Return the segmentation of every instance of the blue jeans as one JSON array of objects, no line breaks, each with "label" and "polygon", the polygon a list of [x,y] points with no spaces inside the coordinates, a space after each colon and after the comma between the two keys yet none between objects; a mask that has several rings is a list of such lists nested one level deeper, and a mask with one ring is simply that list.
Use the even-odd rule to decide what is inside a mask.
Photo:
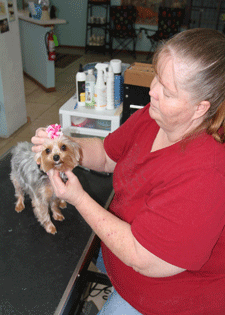
[{"label": "blue jeans", "polygon": [[142,314],[135,309],[118,294],[114,288],[114,292],[111,295],[106,302],[103,307],[98,314],[99,315],[140,315]]},{"label": "blue jeans", "polygon": [[[99,315],[141,315],[141,313],[140,313],[135,309],[118,294],[114,288],[113,292],[110,296],[98,314]],[[97,260],[96,265],[99,270],[104,273],[106,273],[105,265],[104,264],[102,255],[102,251],[100,250]]]}]

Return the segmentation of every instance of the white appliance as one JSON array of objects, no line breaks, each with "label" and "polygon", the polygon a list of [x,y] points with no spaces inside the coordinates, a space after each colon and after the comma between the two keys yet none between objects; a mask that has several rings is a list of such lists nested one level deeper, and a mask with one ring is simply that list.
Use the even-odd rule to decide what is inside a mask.
[{"label": "white appliance", "polygon": [[1,4],[0,17],[0,137],[8,137],[27,122],[27,118],[25,101],[24,86],[22,63],[20,41],[16,0],[9,1],[7,0],[1,0]]}]

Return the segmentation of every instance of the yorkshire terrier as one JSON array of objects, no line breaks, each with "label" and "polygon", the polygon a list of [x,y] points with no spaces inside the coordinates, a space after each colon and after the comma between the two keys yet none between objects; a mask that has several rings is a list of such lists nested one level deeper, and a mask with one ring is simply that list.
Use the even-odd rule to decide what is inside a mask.
[{"label": "yorkshire terrier", "polygon": [[10,177],[15,189],[15,195],[17,199],[15,210],[19,213],[25,208],[24,201],[24,194],[28,194],[31,199],[34,213],[40,223],[48,233],[54,234],[57,232],[56,228],[52,222],[49,211],[49,205],[54,219],[58,221],[65,220],[59,208],[63,209],[67,206],[65,201],[60,199],[55,196],[52,186],[47,173],[50,169],[55,169],[59,171],[61,178],[65,183],[67,179],[64,172],[67,170],[71,170],[77,165],[80,158],[80,146],[76,143],[70,140],[69,137],[65,136],[60,133],[56,136],[51,136],[52,139],[46,139],[42,151],[36,154],[31,149],[33,144],[26,142],[19,142],[12,152],[11,167],[11,172]]}]

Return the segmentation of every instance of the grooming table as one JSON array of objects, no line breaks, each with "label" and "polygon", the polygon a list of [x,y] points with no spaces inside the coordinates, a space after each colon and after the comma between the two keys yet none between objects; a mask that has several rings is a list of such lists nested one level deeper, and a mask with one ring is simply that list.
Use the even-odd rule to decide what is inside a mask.
[{"label": "grooming table", "polygon": [[[85,282],[85,273],[94,254],[96,245],[98,241],[95,235],[74,207],[70,205],[62,211],[66,219],[62,222],[53,221],[57,229],[57,235],[48,234],[35,218],[31,206],[30,199],[26,197],[26,208],[19,214],[14,210],[15,205],[14,188],[9,178],[11,153],[0,159],[0,193],[1,197],[0,214],[0,314],[27,315],[47,315],[72,314],[77,307]],[[77,167],[74,171],[86,191],[101,205],[107,207],[113,195],[112,182],[112,176],[95,173]]]}]

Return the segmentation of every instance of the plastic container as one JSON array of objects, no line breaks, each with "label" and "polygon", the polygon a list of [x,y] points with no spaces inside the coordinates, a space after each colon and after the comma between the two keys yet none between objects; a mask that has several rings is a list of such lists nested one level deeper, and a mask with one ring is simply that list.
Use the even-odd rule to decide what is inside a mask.
[{"label": "plastic container", "polygon": [[107,100],[107,110],[113,110],[114,108],[114,75],[113,70],[111,65],[108,66],[107,84],[106,90]]},{"label": "plastic container", "polygon": [[101,70],[98,71],[97,81],[95,87],[95,109],[98,110],[104,110],[106,107],[106,86],[104,83],[103,75],[103,71]]},{"label": "plastic container", "polygon": [[114,104],[115,108],[119,107],[120,105],[123,101],[123,76],[121,75],[122,71],[122,64],[121,60],[117,59],[114,59],[110,61],[110,66],[111,64],[114,74]]},{"label": "plastic container", "polygon": [[95,67],[97,70],[97,79],[95,87],[95,106],[96,110],[102,110],[106,109],[107,100],[106,97],[106,87],[104,79],[104,71],[106,74],[106,68],[109,66],[106,64],[98,63]]},{"label": "plastic container", "polygon": [[114,79],[115,81],[114,87],[115,91],[114,92],[114,96],[115,108],[119,107],[120,105],[123,101],[123,84],[124,80],[122,76],[120,75],[115,75]]},{"label": "plastic container", "polygon": [[84,71],[83,70],[82,64],[80,64],[80,66],[79,70],[76,75],[76,90],[77,94],[78,106],[85,106],[85,89],[86,75]]},{"label": "plastic container", "polygon": [[94,70],[92,69],[88,69],[88,73],[86,77],[85,88],[85,106],[88,107],[94,107],[95,103],[95,99],[94,95],[95,89],[95,81]]},{"label": "plastic container", "polygon": [[115,75],[121,75],[122,71],[122,61],[118,59],[113,59],[110,61],[110,65],[112,66],[113,71]]}]

